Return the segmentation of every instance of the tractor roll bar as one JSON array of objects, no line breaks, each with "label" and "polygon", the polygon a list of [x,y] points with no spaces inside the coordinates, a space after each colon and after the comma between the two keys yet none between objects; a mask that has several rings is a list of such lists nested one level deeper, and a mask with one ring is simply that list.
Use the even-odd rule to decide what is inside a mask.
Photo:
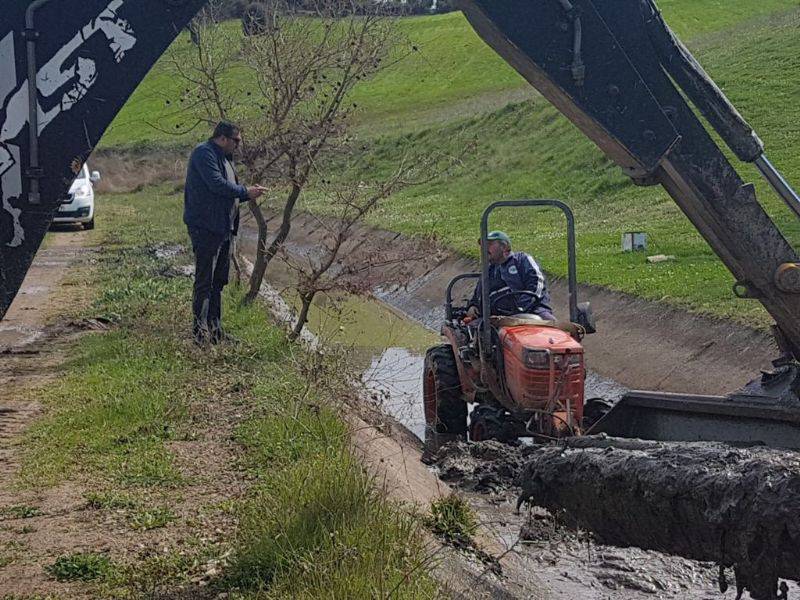
[{"label": "tractor roll bar", "polygon": [[575,224],[574,215],[570,207],[562,201],[549,199],[526,199],[522,200],[498,201],[491,204],[484,211],[481,221],[481,312],[483,317],[482,336],[483,347],[487,352],[491,345],[491,333],[487,311],[490,305],[489,274],[488,246],[487,241],[489,216],[495,209],[503,207],[533,207],[546,206],[560,209],[565,215],[567,223],[568,279],[570,321],[578,322],[577,277],[575,240]]}]

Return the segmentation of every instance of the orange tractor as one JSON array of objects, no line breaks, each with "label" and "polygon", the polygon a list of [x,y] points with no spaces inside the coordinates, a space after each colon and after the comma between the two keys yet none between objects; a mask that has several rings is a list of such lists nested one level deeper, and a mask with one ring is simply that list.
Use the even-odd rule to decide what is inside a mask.
[{"label": "orange tractor", "polygon": [[[521,437],[532,437],[540,441],[580,434],[602,415],[606,406],[600,401],[584,402],[585,362],[581,338],[595,330],[589,303],[578,304],[575,245],[574,217],[570,208],[562,202],[554,200],[522,200],[494,202],[484,212],[481,223],[481,273],[462,274],[451,280],[446,293],[446,320],[440,331],[447,342],[430,349],[426,354],[423,386],[427,451],[432,452],[445,442],[469,438],[474,441],[496,439],[505,441]],[[565,213],[567,223],[568,274],[570,318],[568,322],[546,321],[536,315],[522,313],[498,314],[501,300],[533,294],[529,291],[511,290],[490,298],[487,240],[489,215],[498,207],[542,207],[556,207]],[[481,280],[483,314],[492,316],[471,322],[465,306],[454,306],[453,291],[456,284],[468,279]]]}]

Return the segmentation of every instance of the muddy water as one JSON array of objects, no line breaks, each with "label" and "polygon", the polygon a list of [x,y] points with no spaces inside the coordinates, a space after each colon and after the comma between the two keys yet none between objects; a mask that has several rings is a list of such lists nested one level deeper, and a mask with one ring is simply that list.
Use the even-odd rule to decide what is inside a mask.
[{"label": "muddy water", "polygon": [[422,394],[423,355],[402,347],[390,347],[382,351],[380,355],[373,356],[370,365],[364,372],[362,378],[367,388],[379,394],[383,410],[399,421],[420,439],[424,439],[425,425],[423,409],[421,400]]},{"label": "muddy water", "polygon": [[439,342],[438,337],[428,330],[406,319],[383,304],[373,300],[348,298],[344,304],[341,317],[347,324],[342,327],[337,326],[341,321],[331,320],[333,313],[326,310],[327,301],[323,298],[315,307],[308,325],[313,332],[339,344],[348,349],[360,364],[362,381],[369,394],[384,411],[401,423],[420,439],[424,438],[425,425],[421,399],[424,356],[426,348]]},{"label": "muddy water", "polygon": [[[354,297],[333,298],[319,294],[309,315],[308,329],[327,345],[336,344],[348,352],[361,373],[361,379],[368,393],[384,411],[401,423],[422,440],[424,436],[424,419],[421,402],[424,355],[427,348],[438,343],[439,336],[429,329],[407,318],[387,304],[373,299]],[[273,264],[268,274],[269,283],[280,291],[289,304],[295,301],[290,288],[290,274],[278,264]]]}]

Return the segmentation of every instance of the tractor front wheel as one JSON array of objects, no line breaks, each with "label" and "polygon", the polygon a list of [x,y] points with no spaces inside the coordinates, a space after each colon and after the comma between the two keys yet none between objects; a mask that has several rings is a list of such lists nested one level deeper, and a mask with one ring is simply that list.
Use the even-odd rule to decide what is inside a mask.
[{"label": "tractor front wheel", "polygon": [[456,362],[452,349],[449,345],[440,345],[429,350],[426,354],[423,379],[424,410],[426,422],[425,451],[429,457],[447,442],[466,439],[467,423],[467,406],[462,393]]},{"label": "tractor front wheel", "polygon": [[470,441],[475,442],[490,440],[497,440],[503,442],[509,442],[515,438],[514,431],[514,423],[506,416],[504,410],[494,406],[480,405],[474,408],[470,416],[470,422],[469,433]]}]

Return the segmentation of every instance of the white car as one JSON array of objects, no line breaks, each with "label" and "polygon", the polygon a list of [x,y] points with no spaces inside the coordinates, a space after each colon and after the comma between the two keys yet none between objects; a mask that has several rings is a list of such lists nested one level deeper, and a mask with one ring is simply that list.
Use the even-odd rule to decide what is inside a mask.
[{"label": "white car", "polygon": [[84,229],[93,229],[95,208],[93,184],[100,181],[101,177],[98,171],[89,172],[88,167],[85,163],[55,214],[53,224],[81,224]]}]

